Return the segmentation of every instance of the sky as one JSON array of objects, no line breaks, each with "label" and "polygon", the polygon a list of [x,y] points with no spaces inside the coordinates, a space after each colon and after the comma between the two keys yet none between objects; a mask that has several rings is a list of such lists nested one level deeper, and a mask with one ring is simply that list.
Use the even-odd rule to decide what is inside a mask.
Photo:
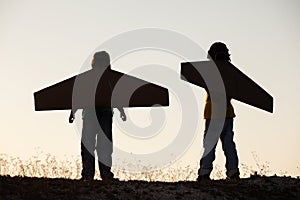
[{"label": "sky", "polygon": [[[134,30],[152,27],[176,32],[190,39],[207,51],[214,41],[224,41],[230,50],[232,63],[254,80],[274,97],[274,113],[269,113],[236,101],[232,101],[237,116],[234,123],[235,138],[240,162],[250,166],[255,166],[254,151],[262,162],[267,161],[274,172],[285,171],[294,176],[300,175],[300,136],[298,127],[300,108],[300,68],[299,52],[300,46],[300,2],[296,0],[236,1],[155,1],[74,1],[0,0],[0,65],[1,69],[0,88],[2,93],[0,100],[2,106],[0,139],[0,153],[24,158],[32,156],[38,147],[45,152],[58,156],[69,155],[80,155],[80,117],[75,124],[68,124],[69,111],[56,111],[38,112],[34,111],[33,93],[39,90],[77,74],[84,69],[94,51],[102,44],[118,35]],[[114,136],[115,144],[126,151],[135,153],[155,151],[171,141],[179,128],[183,106],[177,101],[175,92],[171,97],[171,107],[162,109],[166,115],[166,123],[161,132],[162,136],[146,145],[135,140],[131,142],[126,139],[122,125],[115,116]],[[114,69],[128,74],[142,65],[152,63],[168,65],[173,70],[179,70],[180,58],[168,52],[140,50],[122,56],[113,63]],[[200,158],[204,121],[202,117],[205,93],[202,89],[192,86],[191,87],[199,106],[200,112],[196,127],[195,138],[178,161],[184,164],[197,163]],[[137,126],[143,127],[151,124],[151,113],[149,109],[125,109],[129,117]],[[216,162],[223,167],[225,160],[219,143]],[[199,59],[206,59],[203,55],[199,55]]]}]

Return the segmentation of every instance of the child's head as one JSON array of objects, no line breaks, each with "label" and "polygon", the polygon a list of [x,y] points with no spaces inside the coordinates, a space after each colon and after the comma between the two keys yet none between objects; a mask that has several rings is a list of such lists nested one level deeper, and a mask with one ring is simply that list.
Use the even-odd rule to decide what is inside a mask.
[{"label": "child's head", "polygon": [[208,58],[215,61],[219,60],[226,61],[231,61],[229,51],[225,44],[221,42],[216,42],[212,44],[208,52],[207,58]]},{"label": "child's head", "polygon": [[97,68],[99,67],[106,68],[110,67],[110,58],[109,54],[105,51],[99,51],[101,52],[96,52],[93,57],[92,64],[92,68]]}]

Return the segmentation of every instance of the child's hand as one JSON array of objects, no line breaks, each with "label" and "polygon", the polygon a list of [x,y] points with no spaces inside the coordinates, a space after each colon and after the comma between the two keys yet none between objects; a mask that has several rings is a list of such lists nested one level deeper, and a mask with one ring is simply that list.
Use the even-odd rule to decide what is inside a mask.
[{"label": "child's hand", "polygon": [[73,123],[73,122],[75,118],[72,112],[71,111],[69,118],[69,123]]},{"label": "child's hand", "polygon": [[126,121],[127,118],[123,108],[116,108],[119,110],[120,114],[120,118],[124,121]]},{"label": "child's hand", "polygon": [[125,112],[120,112],[120,118],[124,121],[126,121],[127,118]]}]

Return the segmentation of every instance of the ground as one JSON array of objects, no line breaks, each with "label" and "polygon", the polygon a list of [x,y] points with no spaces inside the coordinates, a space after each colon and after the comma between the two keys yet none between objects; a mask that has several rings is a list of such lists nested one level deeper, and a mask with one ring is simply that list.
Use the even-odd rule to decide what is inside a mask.
[{"label": "ground", "polygon": [[110,183],[105,183],[99,180],[87,181],[64,179],[33,178],[25,177],[20,177],[0,176],[0,200],[13,199],[65,199],[150,199],[238,199],[300,199],[300,179],[285,177],[261,177],[257,176],[236,181],[232,180],[217,180],[199,183],[190,181],[186,182],[177,182],[173,183],[161,182],[131,181],[114,181]]}]

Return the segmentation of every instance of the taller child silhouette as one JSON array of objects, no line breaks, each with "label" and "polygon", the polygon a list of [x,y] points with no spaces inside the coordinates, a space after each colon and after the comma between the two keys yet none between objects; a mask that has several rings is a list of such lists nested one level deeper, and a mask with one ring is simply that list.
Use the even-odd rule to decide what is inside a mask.
[{"label": "taller child silhouette", "polygon": [[[223,128],[221,131],[220,137],[222,144],[222,148],[224,152],[226,159],[226,163],[225,165],[227,178],[232,179],[239,179],[238,159],[236,147],[233,138],[234,134],[233,129],[233,119],[235,115],[233,107],[229,99],[227,99],[227,107],[226,116]],[[198,171],[198,181],[205,180],[210,180],[210,174],[213,168],[213,162],[215,159],[215,155],[216,143],[213,147],[206,155],[204,154],[200,161],[200,168]],[[220,61],[229,62],[231,61],[229,51],[225,44],[220,42],[215,42],[210,48],[208,52],[208,59],[215,61]],[[206,137],[210,123],[214,120],[219,120],[217,115],[215,119],[211,117],[212,111],[212,104],[211,99],[209,94],[207,94],[206,102],[204,111],[205,127],[204,135],[204,139],[203,144],[206,153],[209,145],[207,145]]]}]

